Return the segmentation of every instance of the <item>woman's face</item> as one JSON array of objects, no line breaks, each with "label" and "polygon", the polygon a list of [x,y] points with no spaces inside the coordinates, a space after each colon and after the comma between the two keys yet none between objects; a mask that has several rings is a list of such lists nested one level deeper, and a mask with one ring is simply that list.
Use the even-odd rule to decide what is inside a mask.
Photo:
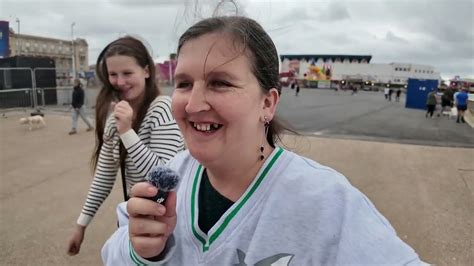
[{"label": "woman's face", "polygon": [[120,100],[125,100],[130,102],[139,101],[144,94],[145,88],[145,79],[149,77],[148,67],[144,68],[137,64],[135,58],[129,56],[117,55],[106,58],[106,63],[108,71],[108,77],[109,81],[119,93]]},{"label": "woman's face", "polygon": [[235,48],[235,44],[227,38],[221,34],[206,34],[197,38],[187,41],[181,48],[175,73],[175,87],[172,97],[172,108],[173,114],[184,136],[188,148],[193,156],[199,161],[204,164],[210,165],[214,163],[218,164],[220,160],[238,162],[238,158],[245,156],[253,156],[257,159],[264,134],[263,119],[264,115],[272,119],[276,103],[269,109],[267,101],[268,96],[262,93],[258,81],[251,70],[251,63],[245,54]]}]

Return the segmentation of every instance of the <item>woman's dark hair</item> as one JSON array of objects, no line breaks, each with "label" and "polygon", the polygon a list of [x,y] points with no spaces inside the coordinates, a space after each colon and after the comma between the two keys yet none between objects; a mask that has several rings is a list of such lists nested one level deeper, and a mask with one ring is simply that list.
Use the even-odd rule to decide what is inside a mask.
[{"label": "woman's dark hair", "polygon": [[[144,44],[139,40],[129,36],[125,36],[112,42],[105,47],[99,55],[96,65],[96,73],[102,84],[102,88],[97,97],[96,106],[96,141],[95,150],[92,156],[92,163],[95,170],[103,141],[103,137],[107,115],[110,110],[110,102],[118,100],[118,92],[109,81],[106,60],[107,58],[118,55],[132,57],[140,67],[145,68],[147,67],[149,71],[149,76],[145,81],[145,88],[143,102],[138,110],[134,110],[136,117],[132,124],[132,128],[137,132],[142,122],[151,103],[160,93],[157,85],[155,81],[155,66],[153,60]],[[126,155],[125,149],[121,148],[120,161],[123,162]]]},{"label": "woman's dark hair", "polygon": [[[227,34],[234,38],[234,44],[237,42],[243,46],[243,52],[247,54],[252,66],[252,72],[258,81],[263,93],[269,92],[271,88],[276,88],[281,95],[281,84],[279,78],[279,60],[276,48],[271,38],[257,22],[249,18],[238,16],[225,16],[223,17],[216,17],[205,19],[192,26],[181,36],[179,40],[177,53],[179,62],[179,52],[183,45],[188,41],[209,33],[220,33]],[[284,124],[275,116],[270,123],[266,139],[273,148],[276,142],[281,139],[280,134],[285,131],[295,132],[288,126]]]}]

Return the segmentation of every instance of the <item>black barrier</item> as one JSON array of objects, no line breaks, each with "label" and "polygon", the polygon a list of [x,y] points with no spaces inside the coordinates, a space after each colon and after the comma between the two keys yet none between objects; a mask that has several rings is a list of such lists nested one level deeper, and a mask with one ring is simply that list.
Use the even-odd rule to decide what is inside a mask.
[{"label": "black barrier", "polygon": [[[11,89],[31,88],[33,84],[37,87],[56,87],[56,76],[55,63],[53,59],[48,57],[15,56],[6,58],[0,59],[0,67],[4,69],[0,75],[0,90]],[[35,71],[35,77],[33,77],[31,71]]]},{"label": "black barrier", "polygon": [[1,91],[0,102],[0,108],[4,108],[25,107],[33,107],[32,93],[32,89],[20,89],[16,90],[3,90]]},{"label": "black barrier", "polygon": [[58,104],[57,95],[57,90],[56,88],[52,88],[38,89],[37,87],[37,93],[38,105],[56,105]]}]

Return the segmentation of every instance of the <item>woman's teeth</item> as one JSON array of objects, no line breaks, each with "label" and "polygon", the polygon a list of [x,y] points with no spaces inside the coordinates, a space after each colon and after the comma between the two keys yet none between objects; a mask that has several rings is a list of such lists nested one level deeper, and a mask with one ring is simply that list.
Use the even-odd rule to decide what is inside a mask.
[{"label": "woman's teeth", "polygon": [[220,126],[219,124],[215,123],[203,123],[197,124],[199,123],[193,123],[193,127],[197,130],[202,131],[206,131],[217,130]]}]

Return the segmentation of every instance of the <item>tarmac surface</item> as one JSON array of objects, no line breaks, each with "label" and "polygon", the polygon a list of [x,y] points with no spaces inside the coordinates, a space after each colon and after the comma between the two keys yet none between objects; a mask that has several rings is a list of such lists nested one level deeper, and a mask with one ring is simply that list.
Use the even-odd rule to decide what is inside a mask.
[{"label": "tarmac surface", "polygon": [[434,146],[461,147],[474,147],[474,118],[469,119],[470,124],[455,123],[455,119],[444,116],[429,118],[425,118],[425,110],[405,108],[405,97],[403,93],[399,103],[395,101],[395,97],[390,101],[385,100],[383,92],[373,92],[361,91],[353,96],[350,91],[338,91],[322,89],[302,89],[297,98],[292,90],[284,87],[278,113],[297,130],[305,134],[338,137],[342,138],[375,140],[398,143],[418,144]]},{"label": "tarmac surface", "polygon": [[[297,98],[288,91],[284,92],[280,111],[286,111],[285,117],[308,135],[295,136],[288,135],[283,139],[285,147],[337,170],[346,176],[352,184],[368,196],[378,209],[391,223],[400,237],[412,247],[425,262],[438,265],[474,265],[473,227],[474,215],[474,148],[461,144],[471,139],[462,137],[436,140],[436,146],[427,146],[423,139],[416,141],[416,145],[395,143],[407,141],[391,136],[375,136],[356,134],[365,130],[365,116],[375,119],[371,110],[354,112],[354,119],[342,118],[336,109],[349,103],[378,101],[382,94],[362,92],[354,97],[348,93],[332,100],[342,101],[332,109],[327,101],[318,102],[316,110],[322,110],[315,126],[304,123],[310,119],[309,115],[297,119],[295,114],[290,111],[291,101],[300,101],[299,105],[311,110],[309,95],[329,98],[333,92],[307,91],[303,89]],[[44,110],[47,127],[29,131],[27,126],[18,124],[18,118],[29,115],[30,110],[6,110],[0,118],[0,265],[101,265],[100,250],[103,244],[116,228],[115,208],[122,198],[120,180],[116,183],[112,193],[102,206],[88,229],[80,254],[73,257],[66,255],[66,245],[83,204],[92,178],[89,160],[94,144],[94,133],[85,131],[86,127],[80,120],[78,135],[66,135],[70,128],[71,118],[64,107],[49,107]],[[465,124],[457,124],[447,118],[425,119],[422,111],[410,110],[409,115],[417,114],[416,120],[425,125],[434,124],[433,128],[441,132],[444,123],[450,127],[464,128],[472,134],[474,130]],[[385,103],[383,98],[378,110],[398,110],[394,103]],[[357,118],[362,128],[351,130],[350,122]],[[325,111],[335,114],[335,118],[321,119]],[[323,137],[310,135],[323,130]],[[321,106],[324,102],[328,103],[327,107]],[[332,126],[320,126],[325,123]]]}]

